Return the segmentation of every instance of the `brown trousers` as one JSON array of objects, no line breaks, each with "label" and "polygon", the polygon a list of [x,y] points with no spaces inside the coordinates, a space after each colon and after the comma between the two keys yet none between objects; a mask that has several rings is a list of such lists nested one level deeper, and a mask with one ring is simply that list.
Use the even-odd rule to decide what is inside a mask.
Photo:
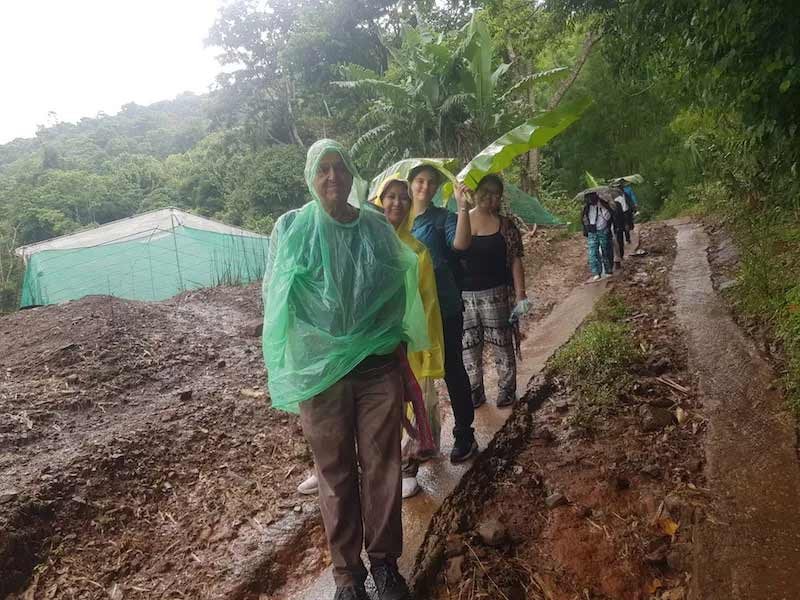
[{"label": "brown trousers", "polygon": [[[300,413],[303,432],[313,452],[319,483],[319,497],[321,512],[333,563],[333,573],[337,586],[343,587],[365,582],[367,573],[361,559],[362,545],[366,548],[371,563],[396,560],[402,554],[401,429],[404,389],[399,369],[393,364],[364,373],[351,373],[319,395],[300,404]],[[359,487],[359,465],[361,470],[361,479]]]}]

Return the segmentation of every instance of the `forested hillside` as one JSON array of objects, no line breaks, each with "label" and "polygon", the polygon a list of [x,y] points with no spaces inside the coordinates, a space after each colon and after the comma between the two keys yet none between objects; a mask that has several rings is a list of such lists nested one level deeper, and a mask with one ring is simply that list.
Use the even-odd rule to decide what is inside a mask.
[{"label": "forested hillside", "polygon": [[792,33],[800,22],[800,4],[786,0],[768,4],[752,0],[687,2],[588,0],[456,0],[446,3],[370,0],[271,2],[237,0],[222,7],[207,42],[219,50],[220,72],[215,91],[207,96],[184,95],[146,107],[128,103],[120,113],[39,128],[35,139],[17,140],[0,147],[0,307],[9,310],[16,306],[21,266],[10,255],[13,247],[162,206],[175,205],[237,225],[268,233],[276,216],[307,199],[302,176],[305,148],[320,136],[337,137],[350,147],[367,177],[400,156],[450,156],[464,162],[499,135],[537,113],[589,96],[595,103],[574,126],[542,150],[523,157],[506,174],[562,215],[574,215],[576,208],[569,199],[585,185],[587,172],[602,179],[639,172],[647,182],[639,190],[646,216],[675,215],[688,210],[727,216],[740,237],[745,267],[739,280],[740,305],[769,322],[798,356],[800,288],[798,282],[798,123],[800,116],[800,39]]}]

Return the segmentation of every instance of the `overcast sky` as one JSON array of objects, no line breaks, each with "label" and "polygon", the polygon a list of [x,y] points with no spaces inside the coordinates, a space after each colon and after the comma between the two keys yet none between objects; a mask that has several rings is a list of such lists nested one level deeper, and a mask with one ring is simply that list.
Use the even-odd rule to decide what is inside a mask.
[{"label": "overcast sky", "polygon": [[114,115],[127,102],[146,104],[174,97],[184,91],[205,92],[219,70],[214,49],[205,49],[203,43],[222,0],[0,0],[0,144],[15,138],[34,136],[37,125],[48,123],[48,111],[55,111],[59,120],[73,122],[85,116],[94,117],[99,111]]}]

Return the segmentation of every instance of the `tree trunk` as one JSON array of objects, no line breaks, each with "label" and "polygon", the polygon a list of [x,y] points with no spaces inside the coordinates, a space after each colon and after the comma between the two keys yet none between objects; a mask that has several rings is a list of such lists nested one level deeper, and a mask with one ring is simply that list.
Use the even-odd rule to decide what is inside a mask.
[{"label": "tree trunk", "polygon": [[286,98],[287,106],[288,123],[291,135],[294,143],[301,147],[305,147],[303,141],[299,134],[296,125],[293,111],[294,89],[292,82],[288,79],[286,79],[286,90],[287,94]]},{"label": "tree trunk", "polygon": [[[571,71],[569,76],[563,80],[561,84],[549,102],[547,108],[548,111],[556,108],[567,92],[574,83],[587,60],[595,44],[601,39],[602,35],[593,30],[589,30],[583,43],[581,50]],[[541,191],[540,160],[541,156],[539,148],[530,151],[528,155],[528,172],[527,176],[528,182],[527,188],[527,192],[535,196],[539,195]]]}]

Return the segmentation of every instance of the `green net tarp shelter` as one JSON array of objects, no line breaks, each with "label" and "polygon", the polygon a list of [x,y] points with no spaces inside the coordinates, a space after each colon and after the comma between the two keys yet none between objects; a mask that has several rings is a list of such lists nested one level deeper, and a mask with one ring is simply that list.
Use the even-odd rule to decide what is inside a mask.
[{"label": "green net tarp shelter", "polygon": [[[559,226],[565,224],[544,208],[536,197],[529,195],[513,184],[504,181],[504,197],[503,201],[508,205],[512,213],[520,217],[525,224],[530,225],[536,224],[546,226]],[[448,200],[447,207],[452,211],[456,212],[456,204],[453,196]],[[438,201],[438,197],[434,197],[434,202]]]},{"label": "green net tarp shelter", "polygon": [[167,208],[139,215],[97,227],[93,229],[18,248],[16,253],[24,258],[26,266],[20,307],[54,304],[98,294],[137,300],[164,300],[187,290],[219,285],[244,284],[261,279],[265,271],[269,246],[268,237],[227,225],[173,208]]}]

